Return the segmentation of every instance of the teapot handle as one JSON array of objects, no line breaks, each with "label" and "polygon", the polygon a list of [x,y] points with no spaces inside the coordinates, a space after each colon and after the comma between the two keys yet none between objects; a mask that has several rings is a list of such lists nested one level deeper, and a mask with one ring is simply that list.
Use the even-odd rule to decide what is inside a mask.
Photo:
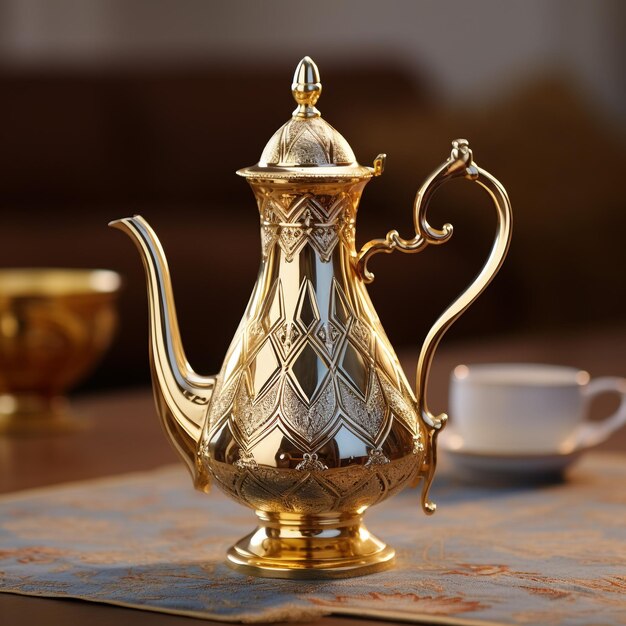
[{"label": "teapot handle", "polygon": [[389,231],[384,239],[375,239],[365,244],[357,255],[356,270],[364,282],[370,283],[375,277],[367,268],[367,262],[375,254],[381,252],[390,253],[396,250],[409,253],[419,252],[430,244],[439,245],[449,240],[453,231],[452,225],[447,223],[441,229],[433,228],[428,222],[426,216],[429,203],[436,190],[446,181],[462,177],[477,183],[485,189],[493,201],[497,214],[497,230],[493,245],[486,263],[473,281],[437,320],[428,333],[419,356],[416,375],[416,390],[418,414],[426,428],[428,435],[427,455],[419,475],[425,479],[422,490],[421,501],[424,511],[429,515],[435,511],[437,505],[427,500],[436,465],[436,439],[448,419],[445,413],[434,415],[429,411],[427,399],[427,381],[435,351],[444,334],[453,323],[478,297],[488,285],[500,268],[507,253],[511,237],[512,219],[511,205],[505,189],[497,179],[476,165],[468,142],[462,138],[452,142],[452,150],[449,159],[433,172],[418,191],[414,204],[414,222],[416,234],[412,239],[404,240],[396,230]]}]

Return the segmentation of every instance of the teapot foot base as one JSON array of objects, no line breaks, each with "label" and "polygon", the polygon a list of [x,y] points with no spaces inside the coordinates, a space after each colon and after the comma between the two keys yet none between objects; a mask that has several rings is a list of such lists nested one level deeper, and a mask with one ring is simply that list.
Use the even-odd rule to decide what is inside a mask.
[{"label": "teapot foot base", "polygon": [[227,565],[244,574],[263,577],[289,579],[328,579],[361,576],[387,569],[393,566],[395,551],[371,534],[362,523],[362,516],[277,514],[257,512],[261,522],[257,529],[229,549],[227,555]]}]

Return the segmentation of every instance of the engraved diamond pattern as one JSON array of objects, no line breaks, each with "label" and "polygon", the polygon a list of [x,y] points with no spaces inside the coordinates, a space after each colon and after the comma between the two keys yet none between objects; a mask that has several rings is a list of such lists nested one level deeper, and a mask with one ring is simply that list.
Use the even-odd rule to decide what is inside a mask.
[{"label": "engraved diamond pattern", "polygon": [[296,319],[300,324],[305,333],[320,319],[320,316],[316,301],[314,292],[308,280],[303,282],[300,291],[298,302],[296,308]]},{"label": "engraved diamond pattern", "polygon": [[261,205],[262,245],[262,255],[267,258],[275,243],[278,243],[288,263],[292,261],[308,243],[318,253],[322,262],[329,262],[341,236],[345,238],[347,230],[354,229],[354,221],[350,216],[354,210],[352,199],[349,194],[342,193],[337,195],[287,194],[280,192],[276,192],[265,197]]},{"label": "engraved diamond pattern", "polygon": [[310,472],[303,472],[304,478],[283,496],[284,510],[296,513],[314,513],[320,510],[332,510],[333,503],[338,499],[339,495],[327,482],[320,479]]},{"label": "engraved diamond pattern", "polygon": [[347,193],[340,193],[336,195],[326,196],[317,196],[322,200],[323,206],[328,207],[326,218],[329,221],[334,221],[341,215],[351,215],[352,199]]},{"label": "engraved diamond pattern", "polygon": [[229,380],[235,377],[240,372],[242,364],[242,342],[240,338],[234,346],[225,360],[223,371],[223,376],[224,380]]},{"label": "engraved diamond pattern", "polygon": [[217,429],[221,424],[222,420],[228,413],[232,406],[241,377],[235,377],[227,381],[226,385],[223,384],[223,378],[220,379],[214,392],[213,399],[209,411],[209,417],[207,424],[212,430]]},{"label": "engraved diamond pattern", "polygon": [[[320,510],[350,511],[370,506],[399,490],[416,474],[417,468],[413,458],[405,457],[395,461],[378,463],[373,462],[368,468],[351,466],[337,469],[331,473],[316,466],[314,461],[296,472],[303,477],[294,484],[292,472],[245,462],[240,466],[209,460],[208,465],[219,486],[228,494],[256,509],[267,511],[284,510],[287,504],[290,511],[300,513],[314,513]],[[374,448],[371,456],[383,460]],[[243,457],[248,458],[244,452]]]},{"label": "engraved diamond pattern", "polygon": [[380,377],[382,387],[388,404],[392,412],[412,431],[414,432],[416,420],[414,408],[409,405],[395,387],[383,376]]},{"label": "engraved diamond pattern", "polygon": [[292,219],[304,222],[306,225],[310,225],[315,222],[325,222],[328,220],[328,216],[323,205],[320,201],[322,197],[317,197],[307,194],[305,194],[301,199],[298,205],[300,212],[298,213],[294,212]]},{"label": "engraved diamond pattern", "polygon": [[340,330],[345,331],[352,317],[347,304],[345,295],[337,282],[333,281],[331,312],[332,317],[335,321]]},{"label": "engraved diamond pattern", "polygon": [[370,387],[367,400],[362,399],[355,391],[340,378],[338,383],[341,405],[349,418],[346,422],[347,427],[363,436],[368,443],[376,443],[386,421],[388,413],[384,395],[376,374],[372,370]]},{"label": "engraved diamond pattern", "polygon": [[[280,278],[274,284],[268,295],[267,299],[259,316],[260,322],[263,330],[267,333],[284,320],[284,300]],[[253,322],[251,325],[255,328],[259,322]]]},{"label": "engraved diamond pattern", "polygon": [[[415,453],[423,454],[414,441],[416,417],[404,377],[386,340],[363,310],[344,275],[324,280],[319,279],[327,271],[322,264],[330,261],[338,247],[354,236],[354,201],[349,194],[324,195],[296,194],[269,190],[260,200],[263,254],[280,260],[264,275],[269,282],[253,295],[249,309],[227,358],[210,405],[205,440],[214,446],[216,437],[231,437],[232,445],[223,459],[205,459],[218,482],[230,493],[256,507],[287,506],[300,512],[328,507],[366,506],[382,498],[415,468]],[[409,461],[389,453],[399,446],[408,451]],[[302,474],[296,485],[290,471]],[[255,302],[261,292],[268,294],[259,302]],[[397,436],[394,423],[405,433]],[[315,293],[321,284],[327,291]]]},{"label": "engraved diamond pattern", "polygon": [[398,372],[397,372],[392,359],[380,341],[376,341],[375,355],[376,361],[382,370],[396,386],[398,383]]},{"label": "engraved diamond pattern", "polygon": [[289,427],[298,435],[307,442],[316,442],[323,433],[334,423],[337,411],[336,396],[332,380],[328,378],[317,397],[310,405],[304,401],[294,387],[290,380],[285,381],[281,403],[282,416]]},{"label": "engraved diamond pattern", "polygon": [[371,341],[371,332],[363,321],[357,318],[352,323],[350,334],[355,341],[365,352],[369,352]]},{"label": "engraved diamond pattern", "polygon": [[278,379],[271,385],[262,399],[254,403],[245,380],[242,380],[237,391],[234,403],[233,414],[235,424],[241,433],[250,438],[273,417],[277,404],[280,385]]},{"label": "engraved diamond pattern", "polygon": [[333,251],[338,242],[338,238],[334,226],[330,225],[319,225],[312,228],[310,232],[310,242],[319,253],[322,260],[327,263],[330,259]]},{"label": "engraved diamond pattern", "polygon": [[249,503],[253,507],[257,509],[263,509],[270,502],[278,498],[269,487],[271,483],[257,480],[256,471],[248,469],[243,474],[243,478],[238,486],[238,491],[242,500]]},{"label": "engraved diamond pattern", "polygon": [[262,253],[263,257],[267,257],[269,254],[275,243],[278,238],[278,228],[274,225],[267,225],[261,229],[261,235]]},{"label": "engraved diamond pattern", "polygon": [[249,323],[245,332],[247,343],[246,347],[247,351],[255,351],[258,346],[266,336],[266,332],[261,322],[257,320],[254,320]]},{"label": "engraved diamond pattern", "polygon": [[[243,348],[238,344],[227,361],[225,372],[233,379],[245,374],[240,385],[228,379],[228,385],[218,389],[215,397],[219,398],[210,409],[210,423],[217,425],[224,414],[231,410],[238,430],[248,440],[256,439],[264,425],[275,418],[284,430],[285,434],[300,442],[310,455],[314,452],[313,445],[320,446],[339,421],[372,447],[386,430],[390,419],[397,418],[413,431],[415,422],[414,409],[397,389],[397,374],[391,358],[384,351],[373,353],[373,329],[351,311],[345,292],[335,280],[328,302],[328,311],[321,311],[310,281],[304,280],[301,285],[292,320],[286,318],[282,286],[278,280],[263,310],[263,318],[250,321],[247,331],[255,342],[249,341],[248,351],[253,344],[257,347],[247,363],[242,362]],[[376,367],[388,375],[379,378]],[[376,342],[377,351],[381,351],[381,344]]]},{"label": "engraved diamond pattern", "polygon": [[417,426],[415,402],[396,357],[359,285],[353,284],[354,237],[356,208],[362,185],[324,183],[301,192],[304,185],[253,182],[260,212],[263,265],[247,311],[215,385],[198,459],[224,491],[253,507],[267,511],[288,510],[302,514],[326,511],[351,511],[368,507],[401,488],[422,468],[426,440]]},{"label": "engraved diamond pattern", "polygon": [[273,378],[280,368],[280,362],[269,339],[266,339],[261,348],[249,365],[247,369],[248,378],[251,389],[255,390],[258,395],[262,394],[266,386]]},{"label": "engraved diamond pattern", "polygon": [[320,356],[312,343],[306,343],[292,364],[291,368],[290,377],[301,392],[303,399],[306,403],[310,403],[317,394],[319,388],[328,375],[329,369],[325,362]]},{"label": "engraved diamond pattern", "polygon": [[352,387],[360,397],[364,400],[367,393],[367,387],[369,375],[369,367],[364,357],[352,342],[348,341],[345,346],[341,361],[341,370]]}]

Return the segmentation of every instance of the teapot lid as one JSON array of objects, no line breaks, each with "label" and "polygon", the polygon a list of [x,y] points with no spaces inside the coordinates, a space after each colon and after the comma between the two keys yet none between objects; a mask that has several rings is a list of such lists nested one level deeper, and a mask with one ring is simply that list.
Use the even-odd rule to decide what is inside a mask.
[{"label": "teapot lid", "polygon": [[238,174],[247,178],[295,179],[322,178],[334,179],[341,178],[368,178],[375,174],[374,169],[359,164],[350,146],[343,136],[324,120],[315,105],[319,99],[322,89],[318,68],[311,58],[307,56],[301,60],[296,69],[291,87],[293,96],[298,106],[293,112],[291,119],[275,132],[265,147],[258,164],[237,171]]}]

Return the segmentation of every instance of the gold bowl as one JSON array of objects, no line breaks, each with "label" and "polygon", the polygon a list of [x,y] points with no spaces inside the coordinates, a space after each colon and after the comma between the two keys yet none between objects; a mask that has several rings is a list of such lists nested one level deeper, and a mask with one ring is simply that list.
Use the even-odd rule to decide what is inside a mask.
[{"label": "gold bowl", "polygon": [[68,411],[64,393],[92,369],[111,342],[117,323],[115,303],[122,279],[117,273],[106,270],[60,269],[43,269],[12,269],[0,270],[0,433],[27,434],[72,430],[81,424]]}]

